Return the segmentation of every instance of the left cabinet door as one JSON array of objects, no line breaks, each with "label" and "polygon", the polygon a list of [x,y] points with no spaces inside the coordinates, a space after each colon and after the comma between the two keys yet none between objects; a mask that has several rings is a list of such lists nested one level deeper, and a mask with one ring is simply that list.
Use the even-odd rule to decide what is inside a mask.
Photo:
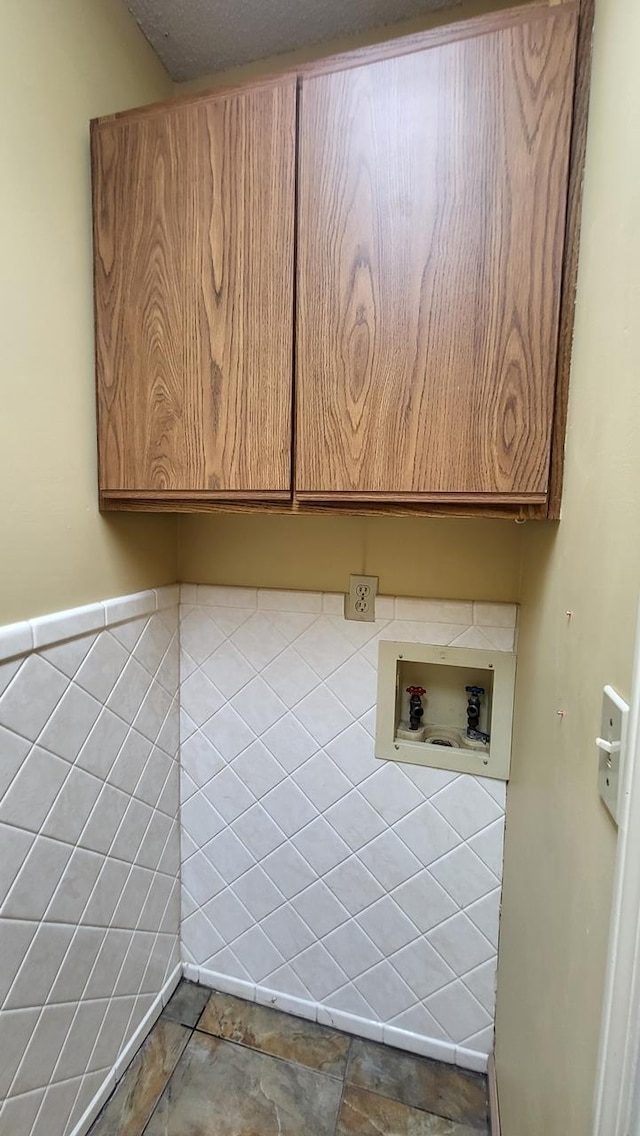
[{"label": "left cabinet door", "polygon": [[295,177],[296,83],[293,79],[178,106],[96,121],[92,129],[96,342],[100,489],[102,504],[173,503],[242,498],[283,499],[290,497]]}]

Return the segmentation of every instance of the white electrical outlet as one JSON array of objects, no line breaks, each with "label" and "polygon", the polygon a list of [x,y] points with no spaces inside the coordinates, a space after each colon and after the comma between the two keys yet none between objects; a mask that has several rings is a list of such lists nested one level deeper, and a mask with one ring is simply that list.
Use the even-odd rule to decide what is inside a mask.
[{"label": "white electrical outlet", "polygon": [[350,575],[349,591],[345,596],[345,608],[344,613],[346,619],[360,621],[375,621],[375,599],[378,587],[378,578],[374,576]]}]

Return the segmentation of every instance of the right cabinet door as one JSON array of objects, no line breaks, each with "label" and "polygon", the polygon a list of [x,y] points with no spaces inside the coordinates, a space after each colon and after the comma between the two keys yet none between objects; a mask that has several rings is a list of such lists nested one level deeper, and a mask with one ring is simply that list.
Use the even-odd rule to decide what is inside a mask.
[{"label": "right cabinet door", "polygon": [[550,456],[577,21],[575,5],[571,4],[477,24],[472,37],[437,43],[426,50],[305,80],[301,92],[296,359],[296,492],[299,498],[517,503],[542,503],[546,499]]}]

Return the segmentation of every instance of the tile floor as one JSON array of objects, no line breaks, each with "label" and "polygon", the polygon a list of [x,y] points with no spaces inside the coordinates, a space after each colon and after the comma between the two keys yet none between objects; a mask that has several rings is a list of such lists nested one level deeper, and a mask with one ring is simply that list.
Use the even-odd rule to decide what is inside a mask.
[{"label": "tile floor", "polygon": [[183,981],[93,1126],[89,1136],[221,1136],[437,1136],[485,1136],[489,1133],[486,1077],[357,1038],[293,1016]]}]

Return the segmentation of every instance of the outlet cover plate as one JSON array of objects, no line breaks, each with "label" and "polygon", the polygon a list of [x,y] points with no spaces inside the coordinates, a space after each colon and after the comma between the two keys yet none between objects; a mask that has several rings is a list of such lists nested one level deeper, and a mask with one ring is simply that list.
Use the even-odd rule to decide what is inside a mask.
[{"label": "outlet cover plate", "polygon": [[375,621],[375,599],[378,588],[378,576],[350,575],[349,592],[345,594],[345,606],[344,611],[345,619],[369,622]]},{"label": "outlet cover plate", "polygon": [[629,706],[613,688],[607,685],[603,690],[602,712],[600,734],[596,742],[599,752],[598,787],[600,796],[615,823],[618,824],[619,796],[619,788],[626,741]]}]

